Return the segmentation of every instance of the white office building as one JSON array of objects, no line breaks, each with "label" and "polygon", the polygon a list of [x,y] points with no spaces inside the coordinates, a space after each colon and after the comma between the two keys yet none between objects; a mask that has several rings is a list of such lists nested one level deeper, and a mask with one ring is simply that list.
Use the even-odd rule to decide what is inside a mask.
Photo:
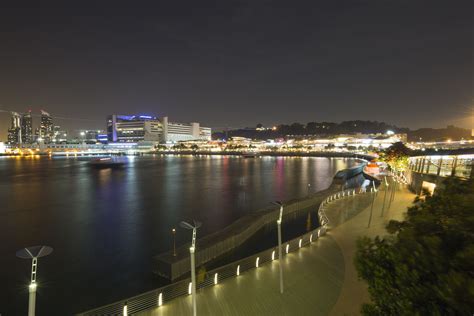
[{"label": "white office building", "polygon": [[183,123],[169,122],[168,117],[163,117],[159,120],[157,117],[145,115],[110,115],[107,119],[107,131],[108,141],[112,143],[121,142],[131,142],[148,141],[165,143],[170,142],[197,140],[210,140],[212,131],[211,128],[201,127],[199,123]]},{"label": "white office building", "polygon": [[201,127],[199,123],[195,122],[189,123],[183,123],[169,122],[167,117],[163,117],[161,121],[163,125],[163,135],[162,142],[173,142],[195,140],[211,140],[211,136],[212,132],[211,128],[205,127]]}]

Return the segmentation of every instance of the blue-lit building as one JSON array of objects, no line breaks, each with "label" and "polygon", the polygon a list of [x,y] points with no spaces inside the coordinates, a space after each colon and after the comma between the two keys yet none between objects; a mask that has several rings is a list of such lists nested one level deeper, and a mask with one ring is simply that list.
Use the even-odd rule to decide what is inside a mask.
[{"label": "blue-lit building", "polygon": [[110,115],[107,119],[107,137],[109,142],[127,142],[150,141],[154,141],[159,142],[162,131],[162,124],[157,117],[145,115]]},{"label": "blue-lit building", "polygon": [[107,119],[107,136],[109,143],[134,142],[145,141],[158,142],[162,143],[193,140],[211,140],[211,129],[206,127],[201,127],[199,123],[181,123],[169,122],[167,117],[158,118],[154,116],[142,115],[110,115]]}]

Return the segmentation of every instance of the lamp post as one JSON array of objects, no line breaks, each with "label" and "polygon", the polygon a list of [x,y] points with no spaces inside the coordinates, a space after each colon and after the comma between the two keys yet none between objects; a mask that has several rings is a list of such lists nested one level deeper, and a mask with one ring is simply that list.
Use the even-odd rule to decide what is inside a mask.
[{"label": "lamp post", "polygon": [[194,226],[186,222],[183,221],[179,223],[182,228],[188,229],[193,231],[192,240],[192,244],[190,248],[189,247],[190,254],[191,268],[192,296],[193,316],[197,316],[196,301],[196,287],[195,264],[195,248],[196,236],[196,232],[199,227],[201,227],[201,223],[196,221],[192,221],[194,222]]},{"label": "lamp post", "polygon": [[375,200],[377,193],[377,191],[375,185],[375,181],[373,181],[372,184],[373,188],[372,201],[371,206],[369,219],[367,228],[370,228],[370,226],[372,218],[373,209]]},{"label": "lamp post", "polygon": [[176,233],[176,229],[174,228],[172,229],[173,239],[173,255],[175,258],[176,254],[176,241],[175,243],[176,239],[175,240]]},{"label": "lamp post", "polygon": [[35,316],[36,292],[37,287],[36,278],[38,262],[38,258],[46,256],[52,253],[53,249],[47,246],[33,246],[29,247],[17,251],[16,256],[23,259],[32,259],[31,279],[29,286],[29,295],[28,316]]},{"label": "lamp post", "polygon": [[278,201],[276,201],[272,203],[280,207],[279,217],[277,221],[278,233],[278,245],[279,265],[280,286],[280,293],[283,294],[284,288],[283,279],[282,258],[282,244],[281,227],[283,211],[283,206],[282,202]]},{"label": "lamp post", "polygon": [[385,187],[384,197],[383,202],[381,216],[382,218],[384,214],[386,198],[389,185],[387,181],[386,177],[384,177]]}]

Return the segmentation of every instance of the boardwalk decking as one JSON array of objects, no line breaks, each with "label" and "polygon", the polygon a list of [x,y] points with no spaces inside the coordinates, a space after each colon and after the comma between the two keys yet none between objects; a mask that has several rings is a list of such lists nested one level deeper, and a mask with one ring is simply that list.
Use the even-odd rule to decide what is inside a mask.
[{"label": "boardwalk decking", "polygon": [[[301,250],[287,255],[284,259],[284,269],[285,291],[283,295],[279,294],[278,262],[276,261],[247,272],[236,278],[229,279],[213,287],[200,290],[197,296],[197,315],[358,315],[361,303],[369,300],[365,284],[357,279],[357,274],[352,263],[355,250],[355,240],[362,235],[372,236],[384,234],[384,224],[393,218],[400,219],[415,196],[402,188],[397,193],[390,209],[386,210],[381,218],[383,194],[379,194],[375,202],[371,227],[367,228],[371,198],[370,194],[337,201],[331,204],[326,212],[333,226],[327,235]],[[138,314],[145,316],[191,315],[191,296],[176,299],[160,307]]]}]

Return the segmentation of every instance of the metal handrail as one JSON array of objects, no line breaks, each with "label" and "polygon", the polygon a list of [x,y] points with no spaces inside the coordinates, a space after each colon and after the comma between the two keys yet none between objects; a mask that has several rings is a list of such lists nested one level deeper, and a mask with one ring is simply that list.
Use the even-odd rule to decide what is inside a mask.
[{"label": "metal handrail", "polygon": [[[178,297],[183,296],[190,295],[190,279],[188,278],[150,291],[97,308],[78,314],[79,316],[102,315],[124,315],[124,306],[126,306],[127,314],[131,314],[158,307]],[[206,274],[203,281],[197,284],[196,288],[201,289],[209,287],[231,278],[236,277],[249,270],[259,268],[264,264],[278,259],[277,251],[278,247],[276,246],[250,256],[206,272]],[[282,244],[284,255],[288,253],[297,251],[301,248],[310,244],[326,234],[328,227],[329,220],[325,213],[326,206],[331,202],[361,194],[372,192],[371,190],[367,192],[354,189],[347,189],[333,194],[327,197],[320,205],[318,209],[318,215],[321,226],[302,235],[288,241]]]}]

